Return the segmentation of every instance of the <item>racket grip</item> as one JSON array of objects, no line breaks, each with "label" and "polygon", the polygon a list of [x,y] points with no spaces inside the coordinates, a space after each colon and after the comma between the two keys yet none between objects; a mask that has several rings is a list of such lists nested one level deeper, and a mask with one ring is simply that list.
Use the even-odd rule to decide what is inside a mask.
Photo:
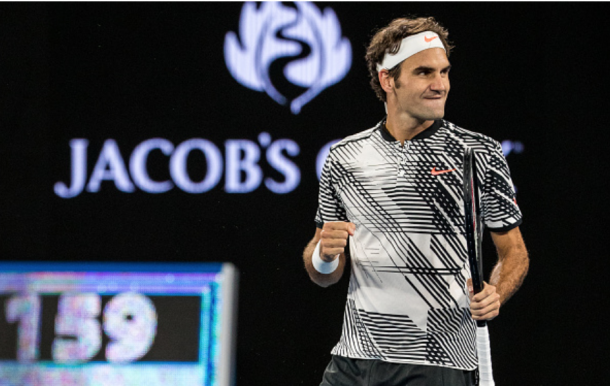
[{"label": "racket grip", "polygon": [[483,327],[477,327],[477,346],[479,362],[479,386],[495,386],[492,370],[491,357],[490,342],[487,324]]}]

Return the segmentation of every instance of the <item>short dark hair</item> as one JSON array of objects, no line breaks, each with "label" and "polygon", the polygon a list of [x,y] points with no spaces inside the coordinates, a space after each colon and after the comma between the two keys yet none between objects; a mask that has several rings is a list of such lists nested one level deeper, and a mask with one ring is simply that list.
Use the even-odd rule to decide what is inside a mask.
[{"label": "short dark hair", "polygon": [[[426,31],[431,31],[438,34],[446,50],[447,57],[449,57],[451,51],[454,47],[448,40],[448,31],[443,27],[432,17],[421,17],[417,18],[401,18],[395,19],[387,26],[377,31],[369,44],[365,58],[371,79],[370,83],[378,98],[385,103],[386,99],[386,93],[382,88],[378,78],[377,64],[382,62],[386,52],[395,53],[400,49],[400,44],[404,38]],[[389,75],[395,79],[399,78],[401,65],[398,65],[389,71]]]}]

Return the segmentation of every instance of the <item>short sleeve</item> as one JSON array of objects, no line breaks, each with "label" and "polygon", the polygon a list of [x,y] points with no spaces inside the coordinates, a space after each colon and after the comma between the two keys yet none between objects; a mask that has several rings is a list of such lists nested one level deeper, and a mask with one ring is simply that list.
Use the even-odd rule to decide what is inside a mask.
[{"label": "short sleeve", "polygon": [[336,172],[333,167],[333,161],[330,153],[327,158],[321,174],[319,189],[318,206],[315,218],[316,225],[318,228],[322,228],[325,222],[336,221],[347,221],[346,211],[336,191],[333,181],[337,179]]},{"label": "short sleeve", "polygon": [[508,165],[502,151],[500,143],[494,141],[494,147],[490,152],[487,159],[482,189],[481,204],[483,221],[486,227],[492,231],[507,231],[520,225],[522,221],[522,214],[517,204],[515,192]]}]

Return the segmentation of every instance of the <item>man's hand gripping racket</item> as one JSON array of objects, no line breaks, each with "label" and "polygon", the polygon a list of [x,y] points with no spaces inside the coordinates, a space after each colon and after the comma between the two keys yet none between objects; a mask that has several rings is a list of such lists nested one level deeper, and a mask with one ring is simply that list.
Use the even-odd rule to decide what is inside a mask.
[{"label": "man's hand gripping racket", "polygon": [[[483,288],[482,257],[482,247],[483,225],[480,220],[480,212],[476,173],[476,163],[472,149],[466,148],[464,159],[464,197],[465,219],[465,228],[470,269],[474,294],[479,293]],[[495,386],[492,370],[489,335],[486,321],[477,321],[477,346],[479,362],[479,386]]]}]

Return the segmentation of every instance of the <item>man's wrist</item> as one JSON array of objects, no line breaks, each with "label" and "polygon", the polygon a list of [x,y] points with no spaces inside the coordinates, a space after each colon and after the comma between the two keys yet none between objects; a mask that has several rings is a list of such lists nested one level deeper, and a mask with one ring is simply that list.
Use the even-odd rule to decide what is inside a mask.
[{"label": "man's wrist", "polygon": [[315,270],[323,274],[329,274],[335,271],[339,264],[339,254],[332,262],[327,262],[321,259],[320,254],[321,244],[321,240],[317,244],[312,256],[312,264]]}]

